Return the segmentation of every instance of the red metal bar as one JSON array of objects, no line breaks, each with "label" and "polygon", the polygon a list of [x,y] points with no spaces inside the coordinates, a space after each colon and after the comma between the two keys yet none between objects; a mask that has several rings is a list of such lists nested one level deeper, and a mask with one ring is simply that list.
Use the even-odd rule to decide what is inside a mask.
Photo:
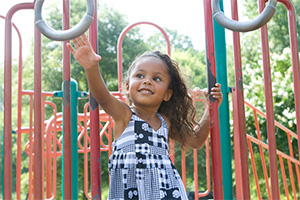
[{"label": "red metal bar", "polygon": [[[4,193],[3,195],[4,199],[11,199],[12,195],[12,172],[11,168],[12,162],[12,152],[11,135],[12,131],[11,124],[11,111],[12,99],[11,93],[12,79],[11,81],[12,73],[12,24],[12,18],[15,13],[19,10],[24,9],[33,9],[33,3],[23,3],[13,6],[8,12],[6,16],[5,25],[5,40],[4,63],[4,153],[4,164],[3,169],[4,175],[3,180],[4,178]],[[19,183],[17,183],[17,191],[19,191]],[[19,64],[23,61],[19,58]],[[21,46],[21,39],[20,44]]]},{"label": "red metal bar", "polygon": [[[286,154],[281,151],[277,150],[277,155],[279,155],[286,159],[291,161],[295,164],[299,165],[300,163],[297,159],[293,158],[290,156]],[[252,137],[254,136],[247,135],[247,139],[249,139],[253,142],[257,144],[262,146],[263,147],[268,150],[269,149],[268,144],[265,143],[261,141],[256,138]]]},{"label": "red metal bar", "polygon": [[199,197],[204,197],[208,195],[211,191],[211,183],[210,162],[210,155],[209,140],[207,139],[205,143],[206,159],[206,184],[207,188],[205,192],[199,193],[198,186],[198,166],[197,151],[199,150],[195,149],[193,150],[194,156],[194,176],[195,184],[194,182],[195,199],[199,199]]},{"label": "red metal bar", "polygon": [[[275,134],[274,113],[273,101],[272,86],[271,72],[270,63],[269,48],[268,41],[268,37],[267,24],[261,28],[261,40],[263,63],[264,80],[265,98],[266,109],[267,121],[267,127],[269,150],[269,160],[270,164],[269,166],[270,170],[271,186],[271,199],[280,199],[279,191],[278,176],[277,158],[276,151],[276,138]],[[259,1],[259,10],[261,14],[265,6],[265,1]]]},{"label": "red metal bar", "polygon": [[[223,189],[222,172],[222,168],[220,142],[219,118],[218,115],[218,102],[210,100],[209,108],[210,118],[210,133],[211,143],[212,165],[213,183],[214,199],[223,199]],[[211,0],[204,0],[204,14],[205,26],[206,48],[208,78],[208,82],[214,82],[215,84],[216,78],[216,74],[215,51],[214,47],[213,28],[213,22],[211,4]],[[213,77],[214,80],[209,80]]]},{"label": "red metal bar", "polygon": [[[41,129],[41,133],[42,141],[41,139],[42,145],[41,143],[42,149],[42,160],[41,158],[42,166],[42,182],[45,183],[45,168],[44,164],[45,156],[45,148],[44,150],[45,144],[44,146],[45,140],[44,134],[45,132],[45,122],[44,124],[45,120],[45,98],[42,97],[42,93],[42,91],[41,90],[41,95],[42,99],[41,97],[41,126],[40,124],[42,131]],[[44,183],[42,187],[43,189],[43,194],[42,194],[44,198],[44,188],[45,190]],[[42,78],[42,75],[41,76]]]},{"label": "red metal bar", "polygon": [[185,187],[186,189],[186,159],[185,150],[183,149],[181,149],[181,159],[182,175],[182,180]]},{"label": "red metal bar", "polygon": [[238,110],[239,109],[245,109],[244,108],[239,108],[238,105],[239,100],[238,99],[238,91],[234,88],[232,88],[232,102],[233,106],[234,136],[234,148],[235,162],[236,184],[236,198],[239,199],[250,199],[250,192],[248,164],[248,155],[247,150],[246,135],[246,131],[243,126],[246,123],[242,124],[241,125],[241,120],[245,120],[245,118],[241,119],[240,117],[245,117],[243,111],[242,115]]},{"label": "red metal bar", "polygon": [[252,145],[251,140],[248,140],[248,145],[251,158],[251,162],[253,170],[254,177],[256,186],[257,193],[259,200],[261,200],[262,199],[260,190],[259,181],[257,173],[255,161],[254,156]]},{"label": "red metal bar", "polygon": [[12,140],[11,135],[12,131],[11,124],[11,114],[12,98],[11,93],[12,93],[11,89],[12,81],[11,79],[12,75],[12,67],[11,69],[12,63],[12,47],[11,49],[12,44],[11,17],[13,16],[9,16],[10,13],[8,13],[8,17],[6,18],[5,25],[5,48],[4,55],[5,53],[4,62],[4,153],[3,180],[4,180],[3,191],[4,191],[3,195],[4,199],[12,199],[12,171],[11,167],[12,163],[12,143],[11,145]]},{"label": "red metal bar", "polygon": [[[42,95],[44,97],[53,97],[53,92],[44,92],[43,90]],[[33,95],[34,93],[34,91],[22,90],[22,95]]]},{"label": "red metal bar", "polygon": [[29,103],[30,107],[29,122],[29,126],[30,130],[29,133],[29,143],[30,147],[29,152],[29,175],[28,198],[29,199],[31,200],[33,195],[33,177],[32,179],[33,171],[33,144],[32,146],[33,140],[33,129],[32,131],[33,123],[33,95],[30,95],[30,99]]},{"label": "red metal bar", "polygon": [[[198,150],[196,149],[193,150],[194,162],[194,194],[195,192],[194,197],[195,199],[199,199],[199,197],[204,197],[208,195],[211,191],[211,184],[210,179],[211,181],[210,166],[210,154],[209,143],[209,139],[207,139],[205,143],[206,159],[206,182],[207,188],[205,192],[203,192],[199,193],[198,188],[198,161],[197,154]],[[206,109],[208,105],[205,100],[201,99],[194,99],[194,107],[197,101],[199,101],[203,103]],[[186,169],[182,167],[182,174],[183,174],[187,173],[185,171]]]},{"label": "red metal bar", "polygon": [[[290,156],[284,153],[277,150],[276,153],[279,156],[281,168],[283,179],[285,186],[285,192],[287,196],[288,192],[288,187],[286,181],[286,174],[284,170],[284,165],[282,159],[283,158],[287,159],[290,177],[290,181],[293,193],[295,199],[297,198],[295,185],[292,166],[291,162],[292,162],[296,165],[295,169],[297,174],[297,177],[299,177],[299,169],[298,171],[299,161],[295,159],[294,160],[293,152],[290,148],[290,155]],[[265,168],[264,156],[263,152],[262,147],[266,148],[268,151],[269,147],[269,146],[261,141],[259,126],[257,118],[257,113],[259,113],[262,117],[266,118],[266,115],[253,106],[246,102],[245,103],[246,105],[252,109],[254,114],[255,122],[257,133],[257,140],[252,137],[248,135],[248,140],[253,142],[259,145],[262,161],[265,179],[266,179],[266,186],[268,190],[269,199],[271,195],[269,190],[268,183],[269,182],[267,173]],[[291,143],[291,135],[296,139],[298,139],[298,137],[288,129],[276,121],[274,121],[276,126],[282,130],[287,133],[287,138],[289,145],[289,147],[292,148]],[[251,149],[250,144],[249,145],[249,149]],[[297,179],[299,183],[299,178]]]},{"label": "red metal bar", "polygon": [[[63,44],[63,100],[63,115],[64,131],[63,135],[64,143],[64,156],[63,160],[64,166],[64,199],[72,199],[72,169],[71,162],[72,164],[71,145],[71,114],[70,81],[70,53],[67,48],[65,44],[69,41],[64,41]],[[70,28],[70,5],[69,0],[63,0],[63,30],[66,30]]]},{"label": "red metal bar", "polygon": [[[22,125],[22,96],[21,92],[22,88],[22,66],[23,68],[22,61],[22,40],[21,35],[19,31],[15,25],[13,23],[13,26],[15,29],[18,35],[19,41],[19,52],[18,77],[18,114],[17,129],[20,130],[20,129]],[[20,192],[21,194],[21,160],[22,148],[21,150],[22,144],[22,139],[21,132],[19,131],[17,133],[18,137],[17,138],[17,157],[16,176],[16,191],[17,199],[21,199]]]},{"label": "red metal bar", "polygon": [[110,116],[109,118],[109,125],[110,123],[109,130],[108,140],[109,146],[109,152],[108,150],[109,154],[108,153],[109,157],[112,153],[112,133],[113,129],[114,125],[113,127],[114,122]]},{"label": "red metal bar", "polygon": [[[91,193],[92,199],[101,199],[101,164],[100,149],[99,120],[100,122],[99,115],[99,107],[98,103],[96,103],[95,99],[90,94],[90,102],[94,102],[95,103],[91,103],[90,111],[91,121],[90,129],[91,147],[91,155],[90,153],[91,159]],[[97,53],[98,49],[98,40],[97,36],[98,36],[97,4],[97,0],[95,0],[95,7],[94,20],[89,30],[89,39],[92,46],[95,52]]]},{"label": "red metal bar", "polygon": [[280,163],[282,175],[284,185],[286,197],[287,200],[289,200],[289,195],[288,188],[287,184],[285,171],[284,166],[283,159],[282,161],[282,156],[279,156]]},{"label": "red metal bar", "polygon": [[294,180],[292,167],[291,162],[290,160],[287,160],[288,164],[289,171],[291,182],[292,189],[294,198],[296,200],[297,198],[295,186],[295,184]]},{"label": "red metal bar", "polygon": [[127,32],[136,26],[143,24],[146,24],[151,25],[159,29],[164,36],[166,40],[167,46],[167,52],[170,56],[171,54],[171,47],[169,39],[167,34],[164,30],[164,29],[157,25],[153,23],[149,22],[139,22],[132,24],[124,28],[120,35],[118,39],[117,48],[117,54],[118,72],[118,90],[121,94],[122,92],[122,83],[123,78],[122,65],[122,46],[123,40]]},{"label": "red metal bar", "polygon": [[[21,144],[22,140],[20,129],[21,131],[22,119],[22,109],[21,111],[22,103],[22,96],[21,92],[22,88],[22,38],[20,32],[14,23],[12,23],[12,25],[16,31],[18,36],[19,42],[19,48],[18,73],[18,110],[17,133],[18,137],[17,138],[17,152],[16,179],[16,191],[17,199],[20,199],[20,197],[21,189],[20,191],[21,185],[20,187],[21,179]],[[6,18],[0,15],[0,18],[4,19]]]},{"label": "red metal bar", "polygon": [[[298,138],[298,136],[287,128],[283,126],[283,125],[276,121],[275,120],[275,125],[281,129],[285,132],[289,133],[291,135],[295,138]],[[257,107],[252,106],[249,102],[245,101],[245,104],[249,107],[255,111],[255,113],[258,113],[259,114],[266,119],[266,115],[261,111],[256,108]],[[257,121],[257,125],[258,127],[258,123]]]},{"label": "red metal bar", "polygon": [[88,190],[88,139],[89,139],[87,131],[88,127],[88,116],[87,118],[89,103],[86,103],[84,107],[84,192],[86,197],[90,199],[91,199],[88,192],[89,188]]},{"label": "red metal bar", "polygon": [[[290,37],[290,41],[291,53],[292,61],[293,75],[295,103],[296,117],[297,131],[298,137],[299,139],[300,137],[300,78],[299,57],[298,51],[297,32],[297,26],[294,7],[291,1],[289,0],[279,0],[279,2],[283,3],[286,7],[288,10],[289,29]],[[299,157],[298,159],[300,160],[300,141],[298,138],[298,153]],[[299,188],[299,193],[300,191],[300,184],[298,184]],[[299,166],[297,167],[299,171]]]},{"label": "red metal bar", "polygon": [[42,118],[42,98],[41,91],[42,93],[41,70],[41,34],[35,26],[34,31],[34,42],[35,40],[34,47],[34,199],[43,199],[43,167],[44,167],[42,158],[43,158],[42,151],[43,153],[42,139],[43,141],[43,131],[42,127],[43,123]]},{"label": "red metal bar", "polygon": [[103,141],[103,137],[104,135],[106,136],[108,135],[107,130],[108,132],[108,128],[112,125],[108,122],[107,121],[104,125],[104,127],[101,123],[100,126],[101,129],[100,134],[100,146],[102,146],[101,149],[101,151],[108,151],[109,147],[108,149],[108,145],[105,145]]},{"label": "red metal bar", "polygon": [[198,199],[198,162],[197,153],[197,149],[193,149],[194,163],[194,193],[195,191],[194,196],[195,197],[193,198]]},{"label": "red metal bar", "polygon": [[[292,144],[291,135],[288,131],[287,133],[287,137],[289,148],[289,150],[291,157],[295,158],[294,157],[294,156]],[[295,197],[296,195],[296,191],[294,179],[293,173],[290,170],[290,172],[292,187],[294,195]],[[298,168],[297,165],[295,166],[297,177],[298,175],[299,176],[299,166]],[[292,168],[291,163],[292,162],[288,161],[289,169],[291,170]],[[299,180],[299,178],[300,177],[298,177],[298,182]]]},{"label": "red metal bar", "polygon": [[169,149],[170,149],[169,153],[171,161],[175,164],[175,144],[174,140],[170,140],[169,143]]},{"label": "red metal bar", "polygon": [[[298,153],[299,157],[298,159],[300,162],[300,139],[299,141],[300,135],[300,78],[299,57],[298,51],[297,32],[297,26],[294,7],[291,1],[289,0],[279,0],[279,2],[283,3],[286,7],[288,11],[289,28],[290,38],[291,55],[292,59],[293,77],[294,86],[294,90],[296,117],[297,130],[298,138]],[[300,180],[299,170],[299,166],[295,165],[297,175],[298,183]],[[300,191],[300,184],[298,184],[299,193]]]},{"label": "red metal bar", "polygon": [[[49,134],[49,129],[52,130],[48,127],[47,126],[45,131],[46,135],[46,138],[45,136],[46,142],[46,161],[45,166],[46,164],[46,198],[49,199],[52,195],[52,138],[50,132]],[[44,106],[43,108],[45,108],[45,103]],[[55,112],[55,114],[54,117],[56,114]]]},{"label": "red metal bar", "polygon": [[[52,102],[46,101],[44,105],[45,106],[46,104],[52,106],[53,108],[53,113],[52,117],[48,120],[45,129],[46,137],[46,198],[49,199],[54,199],[56,195],[56,187],[57,167],[57,146],[56,140],[57,134],[56,130],[57,120],[57,110],[56,105]],[[53,191],[53,196],[52,194]]]},{"label": "red metal bar", "polygon": [[[271,193],[269,183],[268,174],[266,165],[265,160],[263,149],[261,145],[259,145],[259,150],[260,152],[262,165],[264,174],[265,182],[267,189],[268,193],[268,197],[271,198]],[[257,110],[255,109],[253,109],[254,116],[256,128],[257,133],[257,137],[260,141],[261,140],[261,136],[259,127],[259,123],[257,117]]]},{"label": "red metal bar", "polygon": [[[243,79],[241,58],[240,41],[240,36],[238,32],[233,32],[233,46],[234,50],[235,72],[235,84],[234,93],[235,97],[233,103],[235,108],[233,112],[234,118],[234,145],[235,151],[236,181],[236,195],[237,199],[250,199],[249,169],[248,164],[247,140],[246,138],[245,115],[244,101],[243,86]],[[238,21],[238,11],[237,0],[231,0],[231,9],[232,19]]]}]

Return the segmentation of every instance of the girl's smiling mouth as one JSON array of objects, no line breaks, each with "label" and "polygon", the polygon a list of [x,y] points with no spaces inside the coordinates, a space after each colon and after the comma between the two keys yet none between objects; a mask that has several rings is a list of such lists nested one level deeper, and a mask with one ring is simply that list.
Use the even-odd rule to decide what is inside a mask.
[{"label": "girl's smiling mouth", "polygon": [[153,93],[150,89],[144,88],[140,89],[137,91],[143,94],[153,94]]}]

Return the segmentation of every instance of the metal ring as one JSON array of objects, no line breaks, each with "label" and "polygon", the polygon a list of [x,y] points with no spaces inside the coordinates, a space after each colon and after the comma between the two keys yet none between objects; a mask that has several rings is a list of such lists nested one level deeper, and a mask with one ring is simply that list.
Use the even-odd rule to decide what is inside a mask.
[{"label": "metal ring", "polygon": [[95,5],[94,0],[86,0],[87,4],[87,9],[86,13],[77,25],[70,29],[62,31],[58,31],[53,29],[48,26],[42,18],[42,6],[44,2],[44,0],[37,0],[35,4],[35,15],[36,25],[39,31],[48,38],[53,40],[60,41],[66,41],[71,40],[78,37],[88,30],[94,19]]},{"label": "metal ring", "polygon": [[269,0],[269,2],[267,6],[259,16],[247,22],[241,22],[230,19],[228,19],[220,9],[219,2],[219,0],[212,0],[212,9],[215,20],[222,26],[225,28],[229,29],[236,32],[246,32],[258,29],[264,25],[271,19],[274,14],[276,10],[276,6],[277,0]]}]

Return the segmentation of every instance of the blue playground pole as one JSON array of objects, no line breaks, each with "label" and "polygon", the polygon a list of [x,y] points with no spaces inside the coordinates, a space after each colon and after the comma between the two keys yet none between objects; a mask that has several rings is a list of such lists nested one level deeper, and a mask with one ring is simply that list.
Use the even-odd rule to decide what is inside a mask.
[{"label": "blue playground pole", "polygon": [[[214,29],[215,53],[217,76],[217,81],[221,84],[221,88],[223,96],[223,101],[219,108],[219,123],[221,128],[220,131],[221,147],[222,167],[223,185],[224,199],[233,199],[232,178],[231,152],[230,135],[229,113],[229,109],[228,94],[229,93],[228,86],[227,68],[226,49],[225,29],[214,20],[213,19]],[[223,12],[223,0],[219,0],[220,8]]]}]

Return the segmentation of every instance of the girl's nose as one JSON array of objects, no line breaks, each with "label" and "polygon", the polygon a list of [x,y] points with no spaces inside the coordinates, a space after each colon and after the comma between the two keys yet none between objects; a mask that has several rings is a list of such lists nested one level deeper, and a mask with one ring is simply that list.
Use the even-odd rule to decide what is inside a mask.
[{"label": "girl's nose", "polygon": [[149,85],[153,84],[150,82],[152,81],[148,79],[150,78],[145,78],[143,82],[143,84]]}]

